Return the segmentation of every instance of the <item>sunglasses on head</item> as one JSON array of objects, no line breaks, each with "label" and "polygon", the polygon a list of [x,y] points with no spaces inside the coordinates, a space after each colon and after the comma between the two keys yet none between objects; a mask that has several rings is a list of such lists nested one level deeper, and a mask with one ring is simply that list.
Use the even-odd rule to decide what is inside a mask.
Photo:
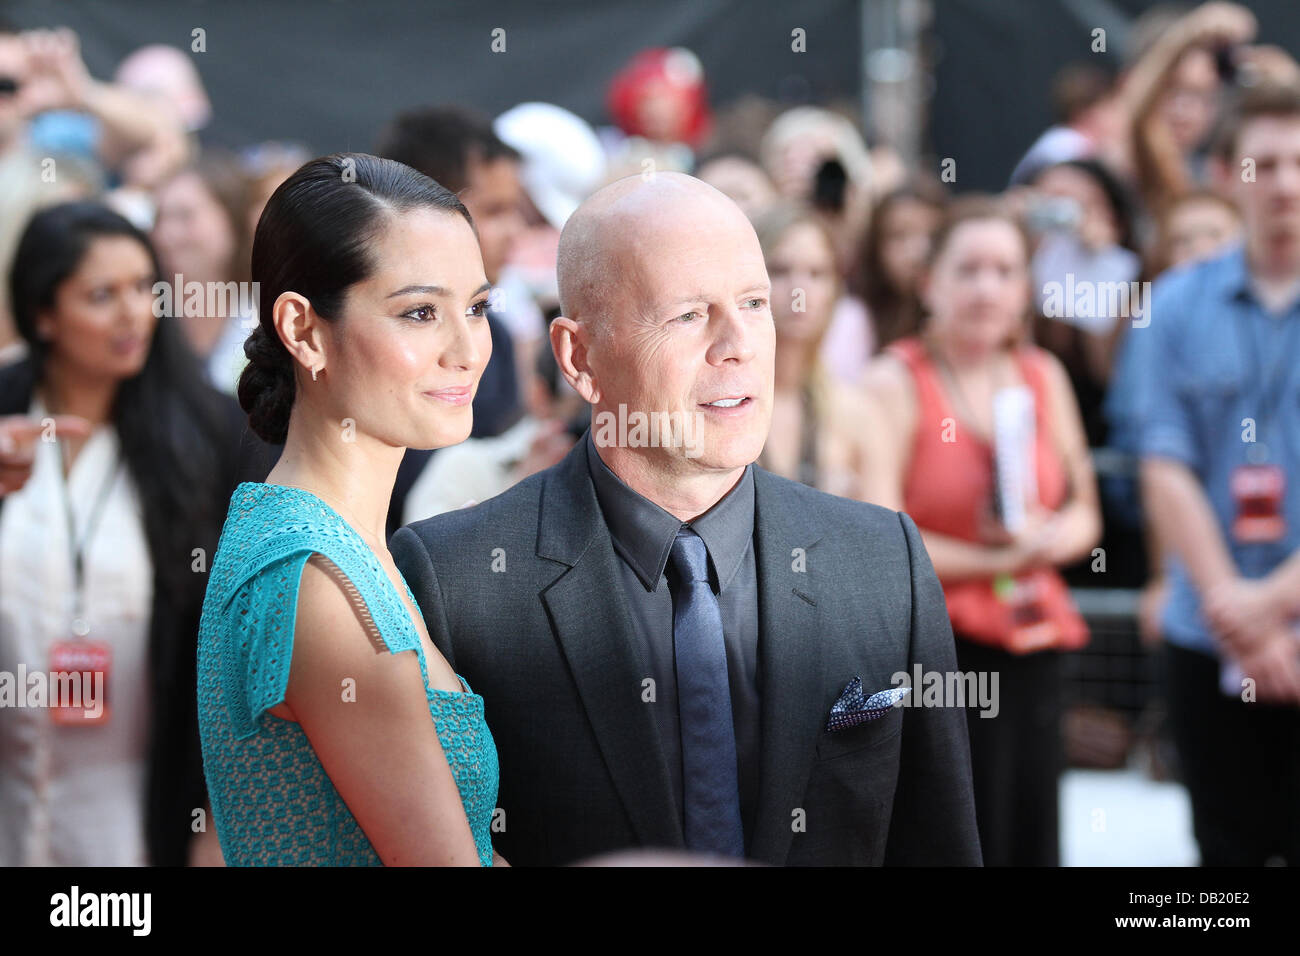
[{"label": "sunglasses on head", "polygon": [[11,96],[17,93],[20,87],[19,80],[11,76],[6,76],[0,75],[0,96]]}]

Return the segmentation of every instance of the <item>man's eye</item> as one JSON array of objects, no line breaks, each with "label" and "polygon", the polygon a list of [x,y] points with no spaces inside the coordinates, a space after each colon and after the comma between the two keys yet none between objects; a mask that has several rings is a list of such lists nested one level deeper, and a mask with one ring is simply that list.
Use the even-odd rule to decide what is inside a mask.
[{"label": "man's eye", "polygon": [[678,320],[689,322],[699,317],[699,313],[695,311],[692,311],[678,316]]},{"label": "man's eye", "polygon": [[753,309],[763,309],[767,304],[767,300],[763,298],[756,298],[748,299],[746,304]]},{"label": "man's eye", "polygon": [[403,314],[404,316],[420,322],[425,322],[433,320],[436,316],[436,310],[434,306],[428,304],[424,304],[416,307]]}]

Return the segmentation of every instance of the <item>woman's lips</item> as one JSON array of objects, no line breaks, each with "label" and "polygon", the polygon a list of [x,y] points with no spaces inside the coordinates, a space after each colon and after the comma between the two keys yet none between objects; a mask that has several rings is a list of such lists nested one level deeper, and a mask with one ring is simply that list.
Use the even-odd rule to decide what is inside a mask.
[{"label": "woman's lips", "polygon": [[469,404],[472,399],[472,390],[467,386],[453,387],[424,392],[423,394],[431,398],[444,403],[457,406]]},{"label": "woman's lips", "polygon": [[144,339],[141,337],[129,337],[125,338],[115,339],[110,341],[110,348],[115,354],[122,355],[128,355],[136,352],[144,345]]}]

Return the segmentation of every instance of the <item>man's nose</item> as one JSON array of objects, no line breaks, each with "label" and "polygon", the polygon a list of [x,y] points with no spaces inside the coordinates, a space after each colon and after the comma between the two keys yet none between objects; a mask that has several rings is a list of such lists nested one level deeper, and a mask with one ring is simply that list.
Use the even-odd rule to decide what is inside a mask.
[{"label": "man's nose", "polygon": [[715,336],[710,346],[708,358],[710,362],[715,364],[732,360],[742,363],[751,360],[755,354],[753,339],[754,331],[745,313],[734,304],[718,309]]}]

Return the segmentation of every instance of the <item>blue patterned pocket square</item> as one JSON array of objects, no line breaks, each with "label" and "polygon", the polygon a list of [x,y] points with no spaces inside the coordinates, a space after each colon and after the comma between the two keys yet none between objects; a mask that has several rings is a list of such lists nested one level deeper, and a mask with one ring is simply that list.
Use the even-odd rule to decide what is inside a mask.
[{"label": "blue patterned pocket square", "polygon": [[897,687],[879,691],[864,699],[861,677],[855,677],[847,686],[839,698],[832,707],[826,728],[829,732],[852,727],[883,716],[910,692],[911,687]]}]

